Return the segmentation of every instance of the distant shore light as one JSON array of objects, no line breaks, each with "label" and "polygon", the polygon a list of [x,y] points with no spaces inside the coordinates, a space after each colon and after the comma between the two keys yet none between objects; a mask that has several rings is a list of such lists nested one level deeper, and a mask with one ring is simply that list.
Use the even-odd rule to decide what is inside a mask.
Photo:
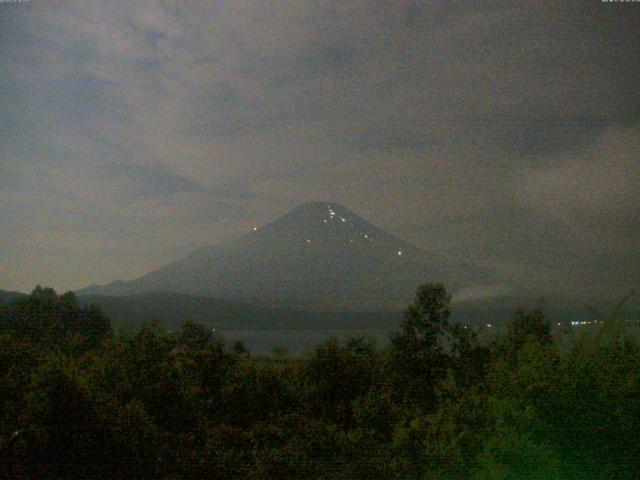
[{"label": "distant shore light", "polygon": [[258,227],[254,226],[253,229],[255,231],[259,230],[258,229]]}]

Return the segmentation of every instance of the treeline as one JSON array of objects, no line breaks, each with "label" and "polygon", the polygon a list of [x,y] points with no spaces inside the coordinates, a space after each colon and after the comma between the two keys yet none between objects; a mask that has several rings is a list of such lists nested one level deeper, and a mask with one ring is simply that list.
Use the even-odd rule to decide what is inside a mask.
[{"label": "treeline", "polygon": [[169,333],[156,324],[147,324],[138,330],[113,333],[107,319],[96,308],[80,306],[71,292],[60,296],[52,290],[38,287],[30,296],[0,306],[0,469],[5,478],[79,479],[124,478],[198,479],[202,478],[447,479],[632,479],[640,474],[640,350],[612,318],[589,337],[554,336],[542,312],[519,312],[511,319],[506,334],[483,344],[470,327],[450,323],[450,296],[440,284],[421,285],[388,347],[378,349],[371,339],[329,340],[302,359],[253,358],[240,343],[227,347],[207,328],[187,322],[181,330]]}]

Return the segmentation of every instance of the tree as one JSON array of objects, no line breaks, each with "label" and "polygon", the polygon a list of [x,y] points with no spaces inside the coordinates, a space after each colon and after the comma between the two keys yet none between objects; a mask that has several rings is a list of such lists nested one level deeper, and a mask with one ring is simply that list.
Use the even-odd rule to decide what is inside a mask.
[{"label": "tree", "polygon": [[[103,467],[103,447],[106,436],[98,417],[95,404],[87,387],[85,379],[78,362],[67,356],[54,353],[49,353],[43,362],[33,374],[22,419],[23,423],[21,430],[33,434],[21,448],[37,452],[35,463],[29,466],[36,478],[100,478]],[[23,454],[16,458],[26,458]]]},{"label": "tree", "polygon": [[520,310],[516,312],[515,317],[509,324],[507,334],[507,340],[513,349],[518,349],[528,342],[534,342],[542,345],[546,345],[552,343],[551,331],[550,326],[541,310],[537,309],[530,313]]},{"label": "tree", "polygon": [[354,423],[353,412],[354,402],[368,391],[376,381],[378,374],[375,367],[378,362],[373,340],[362,338],[348,340],[344,346],[337,339],[333,338],[316,348],[306,365],[305,374],[308,389],[306,402],[313,416],[324,420],[350,426]]},{"label": "tree", "polygon": [[85,349],[94,347],[111,334],[111,326],[109,320],[97,306],[80,306],[73,292],[68,292],[62,295],[58,296],[52,288],[44,288],[38,285],[29,296],[15,300],[3,309],[3,319],[0,323],[1,331],[10,332],[21,338],[27,338],[40,344],[52,344],[78,335],[82,337]]},{"label": "tree", "polygon": [[249,355],[249,351],[242,341],[238,340],[234,342],[232,349],[234,353],[235,354],[239,356],[245,356]]},{"label": "tree", "polygon": [[405,318],[399,331],[391,335],[392,345],[390,363],[398,401],[412,403],[419,408],[431,408],[434,400],[434,389],[438,381],[443,378],[448,366],[449,355],[444,351],[443,344],[444,337],[449,331],[450,303],[451,297],[442,284],[429,283],[418,287],[414,302],[405,311]]}]

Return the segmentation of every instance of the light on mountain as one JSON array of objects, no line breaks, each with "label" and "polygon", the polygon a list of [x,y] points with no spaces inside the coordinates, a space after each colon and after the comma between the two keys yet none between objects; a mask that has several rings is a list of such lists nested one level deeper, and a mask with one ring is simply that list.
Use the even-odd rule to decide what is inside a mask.
[{"label": "light on mountain", "polygon": [[397,254],[399,255],[397,256],[402,256],[403,253],[402,250],[399,250]]},{"label": "light on mountain", "polygon": [[259,230],[257,229],[259,228],[254,226],[253,229],[255,231]]}]

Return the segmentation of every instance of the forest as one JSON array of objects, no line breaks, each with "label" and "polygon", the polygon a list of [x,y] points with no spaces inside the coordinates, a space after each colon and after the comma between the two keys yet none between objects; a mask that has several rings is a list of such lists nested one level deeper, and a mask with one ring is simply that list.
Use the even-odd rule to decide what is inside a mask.
[{"label": "forest", "polygon": [[0,471],[2,478],[83,479],[131,478],[135,479],[266,478],[289,479],[631,479],[640,476],[640,349],[627,324],[615,313],[582,334],[571,327],[552,329],[542,310],[518,311],[504,320],[506,329],[491,339],[482,339],[474,328],[451,322],[451,296],[441,284],[421,285],[387,345],[379,346],[370,338],[331,339],[300,357],[253,356],[240,342],[226,344],[209,328],[186,320],[181,328],[170,332],[154,322],[135,329],[113,329],[108,318],[98,308],[80,305],[72,292],[59,295],[50,288],[38,287],[28,296],[0,304]]}]

